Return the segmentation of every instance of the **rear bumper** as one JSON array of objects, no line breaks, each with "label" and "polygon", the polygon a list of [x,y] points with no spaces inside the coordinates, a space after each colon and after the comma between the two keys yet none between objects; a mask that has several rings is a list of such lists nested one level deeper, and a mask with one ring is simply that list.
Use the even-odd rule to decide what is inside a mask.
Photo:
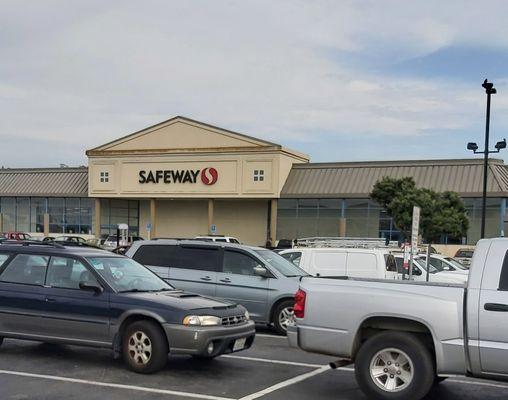
[{"label": "rear bumper", "polygon": [[[165,324],[163,326],[165,332],[169,343],[170,353],[175,354],[185,354],[210,357],[230,353],[247,349],[251,347],[254,341],[255,335],[255,325],[253,321],[249,321],[239,326],[234,326],[224,327],[220,326],[216,327],[190,327],[181,325]],[[241,348],[235,348],[235,342],[240,339],[245,339],[245,345]],[[212,353],[208,353],[208,345],[213,342],[213,349]]]},{"label": "rear bumper", "polygon": [[299,348],[298,343],[298,329],[296,325],[289,325],[287,328],[287,338],[290,346],[294,348]]}]

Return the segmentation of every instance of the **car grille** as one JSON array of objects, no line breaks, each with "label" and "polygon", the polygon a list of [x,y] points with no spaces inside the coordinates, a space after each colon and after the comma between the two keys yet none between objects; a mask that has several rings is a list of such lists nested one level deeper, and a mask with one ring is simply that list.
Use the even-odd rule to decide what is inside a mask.
[{"label": "car grille", "polygon": [[238,325],[243,323],[246,322],[246,317],[243,315],[237,315],[239,316],[234,316],[226,317],[222,318],[222,325],[225,326]]}]

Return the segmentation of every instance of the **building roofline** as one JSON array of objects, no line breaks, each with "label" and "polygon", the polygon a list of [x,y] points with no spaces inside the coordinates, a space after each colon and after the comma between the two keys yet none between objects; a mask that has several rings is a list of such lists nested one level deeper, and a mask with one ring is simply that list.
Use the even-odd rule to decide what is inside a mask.
[{"label": "building roofline", "polygon": [[[467,165],[474,165],[483,164],[483,159],[472,159],[438,159],[416,160],[397,160],[375,161],[362,161],[340,162],[326,162],[298,164],[293,165],[293,169],[334,168],[343,168],[382,167],[395,166],[399,167],[404,166],[425,166],[434,165],[438,166]],[[504,161],[501,159],[489,158],[489,165],[504,165]]]},{"label": "building roofline", "polygon": [[81,166],[79,167],[55,167],[43,168],[45,167],[39,168],[0,168],[0,174],[9,173],[49,173],[47,172],[55,173],[59,173],[83,172],[83,173],[88,171],[88,166]]}]

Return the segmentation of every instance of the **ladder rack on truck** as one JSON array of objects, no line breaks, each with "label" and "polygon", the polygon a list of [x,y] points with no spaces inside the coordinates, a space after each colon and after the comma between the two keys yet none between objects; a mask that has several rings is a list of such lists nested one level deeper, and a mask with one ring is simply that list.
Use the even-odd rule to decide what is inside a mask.
[{"label": "ladder rack on truck", "polygon": [[353,248],[391,248],[393,249],[398,248],[398,241],[386,241],[386,239],[380,238],[361,238],[339,237],[308,237],[306,238],[301,238],[296,240],[296,247],[308,247]]}]

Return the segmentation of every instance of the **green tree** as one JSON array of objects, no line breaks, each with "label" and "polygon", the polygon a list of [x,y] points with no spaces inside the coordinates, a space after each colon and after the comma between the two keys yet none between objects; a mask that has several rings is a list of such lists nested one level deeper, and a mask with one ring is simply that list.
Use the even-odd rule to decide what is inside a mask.
[{"label": "green tree", "polygon": [[370,195],[371,199],[380,204],[393,219],[395,225],[407,239],[410,235],[412,220],[412,210],[415,205],[421,207],[420,220],[420,233],[427,242],[437,242],[442,234],[447,234],[454,237],[461,237],[466,235],[469,224],[464,203],[457,193],[449,191],[443,192],[437,192],[431,189],[417,188],[413,177],[396,178],[384,177],[375,184]]}]

